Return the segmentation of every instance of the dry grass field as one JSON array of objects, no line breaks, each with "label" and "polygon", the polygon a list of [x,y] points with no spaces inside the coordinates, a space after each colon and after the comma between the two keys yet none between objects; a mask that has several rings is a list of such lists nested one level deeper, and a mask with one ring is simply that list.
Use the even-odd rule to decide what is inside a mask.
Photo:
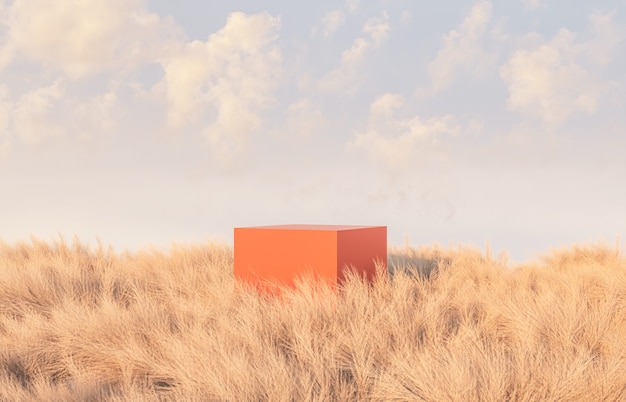
[{"label": "dry grass field", "polygon": [[12,401],[502,401],[626,401],[626,259],[615,246],[592,245],[554,251],[535,261],[510,267],[505,257],[494,257],[473,249],[459,249],[397,247],[389,250],[389,273],[381,271],[372,287],[353,275],[337,293],[307,280],[278,300],[233,282],[233,249],[220,244],[174,245],[167,252],[153,249],[132,253],[114,253],[108,247],[83,245],[79,240],[45,242],[35,239],[17,244],[0,243],[0,401]]}]

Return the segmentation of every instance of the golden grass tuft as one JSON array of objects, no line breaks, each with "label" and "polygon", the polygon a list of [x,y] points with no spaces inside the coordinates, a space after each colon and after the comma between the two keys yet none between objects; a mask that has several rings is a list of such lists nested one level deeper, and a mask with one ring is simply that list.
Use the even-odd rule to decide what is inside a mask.
[{"label": "golden grass tuft", "polygon": [[626,401],[626,260],[615,246],[589,245],[554,251],[535,262],[510,267],[505,256],[494,257],[472,249],[390,247],[388,272],[381,270],[372,287],[353,274],[338,292],[305,278],[279,300],[233,281],[233,249],[223,244],[175,245],[167,251],[152,249],[134,253],[115,253],[100,243],[91,248],[78,240],[47,243],[34,238],[15,244],[0,243],[0,401],[135,401],[213,401],[509,401],[568,400]]}]

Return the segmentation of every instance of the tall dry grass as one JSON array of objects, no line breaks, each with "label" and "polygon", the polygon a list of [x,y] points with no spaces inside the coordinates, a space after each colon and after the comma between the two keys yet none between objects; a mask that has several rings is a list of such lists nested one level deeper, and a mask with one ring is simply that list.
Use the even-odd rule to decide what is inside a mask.
[{"label": "tall dry grass", "polygon": [[233,282],[233,250],[221,244],[176,245],[166,252],[155,250],[117,254],[100,244],[92,248],[76,240],[47,243],[35,239],[15,244],[0,243],[0,401],[133,401],[137,400],[238,401],[626,401],[626,260],[615,247],[592,245],[551,252],[537,262],[511,267],[503,257],[494,258],[472,249],[394,248],[389,249],[389,275],[381,270],[373,287],[352,275],[338,293],[306,280],[278,301]]}]

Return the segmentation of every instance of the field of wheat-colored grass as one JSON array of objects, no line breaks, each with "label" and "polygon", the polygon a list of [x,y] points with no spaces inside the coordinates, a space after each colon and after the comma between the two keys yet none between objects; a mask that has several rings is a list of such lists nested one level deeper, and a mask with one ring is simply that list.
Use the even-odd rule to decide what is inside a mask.
[{"label": "field of wheat-colored grass", "polygon": [[115,253],[104,245],[88,246],[77,239],[46,242],[34,239],[13,244],[0,243],[0,401],[179,401],[626,401],[626,259],[615,246],[589,245],[550,252],[533,262],[512,266],[505,259],[472,249],[429,247],[390,247],[387,272],[381,269],[372,287],[352,275],[336,294],[327,287],[305,280],[278,300],[233,282],[233,249],[217,243],[172,246],[168,251],[153,250]]}]

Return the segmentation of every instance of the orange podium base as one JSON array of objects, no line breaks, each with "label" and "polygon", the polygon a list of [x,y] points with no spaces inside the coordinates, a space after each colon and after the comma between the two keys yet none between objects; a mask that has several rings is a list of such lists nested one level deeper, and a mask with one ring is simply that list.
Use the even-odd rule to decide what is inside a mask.
[{"label": "orange podium base", "polygon": [[237,280],[249,282],[262,290],[277,290],[283,286],[294,287],[296,279],[300,276],[311,275],[318,279],[327,280],[330,286],[334,288],[343,282],[345,271],[352,266],[359,274],[371,282],[375,275],[377,262],[387,265],[387,226],[306,225],[298,224],[239,228],[234,228],[234,275]]}]

